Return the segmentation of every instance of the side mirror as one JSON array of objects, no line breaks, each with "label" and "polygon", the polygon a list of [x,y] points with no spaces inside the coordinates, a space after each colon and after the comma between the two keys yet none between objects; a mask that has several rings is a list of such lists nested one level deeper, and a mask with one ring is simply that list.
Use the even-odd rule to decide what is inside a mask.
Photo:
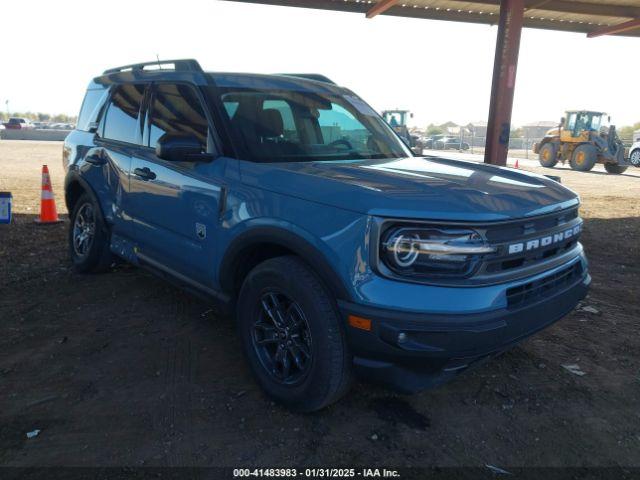
[{"label": "side mirror", "polygon": [[212,155],[202,153],[202,147],[198,139],[192,136],[184,136],[164,134],[158,140],[156,144],[155,151],[156,155],[160,158],[169,161],[209,161],[213,159]]},{"label": "side mirror", "polygon": [[98,123],[96,122],[90,122],[88,126],[88,132],[91,133],[96,133],[98,130]]},{"label": "side mirror", "polygon": [[565,123],[565,119],[566,121],[565,117],[561,117],[560,122],[561,125],[564,125]]}]

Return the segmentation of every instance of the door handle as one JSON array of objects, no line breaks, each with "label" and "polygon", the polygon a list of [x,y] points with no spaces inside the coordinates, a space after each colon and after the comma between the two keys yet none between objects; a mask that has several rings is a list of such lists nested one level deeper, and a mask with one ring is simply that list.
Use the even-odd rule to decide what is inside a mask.
[{"label": "door handle", "polygon": [[85,159],[86,162],[93,165],[98,166],[104,165],[107,161],[100,155],[95,153],[87,156]]},{"label": "door handle", "polygon": [[135,168],[133,172],[135,175],[145,180],[152,180],[156,178],[156,174],[147,167],[143,167],[145,168]]}]

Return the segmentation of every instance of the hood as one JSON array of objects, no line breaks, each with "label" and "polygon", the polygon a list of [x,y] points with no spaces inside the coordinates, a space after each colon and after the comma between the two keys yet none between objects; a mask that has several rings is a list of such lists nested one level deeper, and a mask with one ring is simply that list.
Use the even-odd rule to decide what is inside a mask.
[{"label": "hood", "polygon": [[437,158],[410,157],[397,159],[317,162],[261,163],[242,162],[241,173],[243,182],[267,190],[366,214],[389,217],[442,220],[493,221],[539,215],[579,204],[577,195],[562,185],[543,176],[517,170],[466,161]]}]

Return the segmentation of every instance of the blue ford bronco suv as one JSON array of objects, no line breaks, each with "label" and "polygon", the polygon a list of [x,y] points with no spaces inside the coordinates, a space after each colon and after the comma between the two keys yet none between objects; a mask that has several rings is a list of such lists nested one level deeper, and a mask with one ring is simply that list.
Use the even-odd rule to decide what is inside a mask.
[{"label": "blue ford bronco suv", "polygon": [[89,83],[76,128],[66,139],[63,152],[66,203],[71,216],[69,235],[70,256],[78,272],[107,270],[115,256],[152,271],[214,301],[224,313],[234,314],[247,362],[265,393],[293,410],[314,411],[335,401],[346,392],[354,373],[408,393],[439,385],[483,360],[496,355],[568,314],[585,295],[591,281],[580,242],[579,196],[557,182],[535,174],[464,161],[416,157],[369,105],[349,90],[318,74],[205,73],[194,59],[160,63],[152,62],[111,69]]}]

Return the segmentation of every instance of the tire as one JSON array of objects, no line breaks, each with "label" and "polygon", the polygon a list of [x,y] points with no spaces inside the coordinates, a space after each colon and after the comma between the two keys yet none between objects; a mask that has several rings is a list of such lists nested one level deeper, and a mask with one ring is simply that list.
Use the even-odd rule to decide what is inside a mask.
[{"label": "tire", "polygon": [[640,149],[636,149],[630,153],[629,162],[636,167],[640,167]]},{"label": "tire", "polygon": [[[294,411],[303,412],[317,411],[336,401],[345,394],[350,385],[352,376],[352,358],[347,345],[344,330],[333,298],[313,271],[296,256],[283,256],[267,260],[256,267],[249,273],[242,286],[238,299],[237,318],[239,333],[246,358],[257,381],[266,393],[276,401]],[[285,358],[290,368],[285,371]],[[294,361],[294,353],[298,356],[299,362]],[[289,330],[284,331],[283,325],[288,325]],[[274,322],[273,317],[280,319]]]},{"label": "tire", "polygon": [[[97,272],[107,271],[113,262],[113,256],[110,250],[110,233],[102,215],[100,208],[96,201],[91,195],[84,193],[77,201],[72,211],[68,237],[70,255],[74,270],[80,273]],[[82,233],[85,233],[85,241],[81,241]]]},{"label": "tire", "polygon": [[558,152],[558,148],[556,144],[551,142],[547,142],[540,147],[539,154],[539,162],[543,167],[548,168],[553,168],[558,162],[557,154]]},{"label": "tire", "polygon": [[588,144],[582,144],[574,149],[570,162],[570,165],[573,170],[580,171],[590,171],[594,166],[597,160],[597,152],[595,146]]},{"label": "tire", "polygon": [[607,172],[611,174],[621,174],[626,171],[628,167],[616,164],[608,163],[604,163],[604,167]]}]

